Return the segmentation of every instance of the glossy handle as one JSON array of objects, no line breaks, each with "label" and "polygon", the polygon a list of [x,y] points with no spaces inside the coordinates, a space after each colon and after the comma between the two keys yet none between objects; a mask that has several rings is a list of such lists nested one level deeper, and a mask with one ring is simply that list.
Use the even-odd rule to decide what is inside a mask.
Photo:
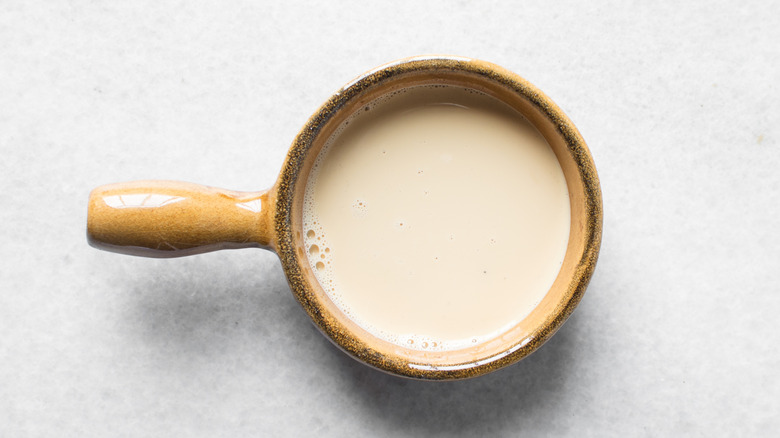
[{"label": "glossy handle", "polygon": [[100,186],[90,193],[88,212],[87,235],[90,245],[97,248],[120,253],[149,257],[177,257],[224,249],[255,247],[270,248],[272,240],[271,214],[268,192],[236,192],[189,183],[168,181],[139,181]]}]

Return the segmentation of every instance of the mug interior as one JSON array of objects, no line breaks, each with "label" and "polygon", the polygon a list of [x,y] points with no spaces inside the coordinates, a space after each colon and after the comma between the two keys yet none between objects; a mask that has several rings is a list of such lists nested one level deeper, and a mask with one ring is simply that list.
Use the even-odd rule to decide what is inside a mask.
[{"label": "mug interior", "polygon": [[[525,357],[537,348],[559,328],[579,301],[595,266],[601,235],[601,201],[598,180],[588,149],[574,126],[557,106],[532,85],[512,73],[492,64],[461,58],[414,58],[392,64],[365,74],[339,91],[311,118],[294,142],[278,183],[276,227],[278,238],[277,248],[294,294],[321,330],[343,349],[360,360],[388,372],[416,378],[437,379],[466,378],[492,371]],[[404,88],[434,84],[470,88],[498,99],[522,114],[543,136],[553,151],[563,171],[569,195],[571,216],[569,240],[562,266],[551,288],[530,314],[511,329],[494,338],[467,348],[444,351],[424,351],[404,347],[379,338],[359,326],[340,310],[319,284],[308,262],[303,239],[303,202],[308,176],[319,153],[338,127],[353,114],[381,96]]]}]

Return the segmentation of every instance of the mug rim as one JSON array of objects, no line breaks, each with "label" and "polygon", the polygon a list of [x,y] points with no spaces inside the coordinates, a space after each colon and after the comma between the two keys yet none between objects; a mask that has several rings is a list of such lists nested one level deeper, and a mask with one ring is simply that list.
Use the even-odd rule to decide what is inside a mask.
[{"label": "mug rim", "polygon": [[[557,105],[538,89],[520,76],[495,64],[466,57],[434,55],[405,58],[382,65],[359,76],[334,93],[308,120],[294,140],[288,152],[275,188],[275,212],[273,220],[275,247],[293,294],[315,324],[332,342],[351,356],[377,369],[397,375],[425,380],[449,380],[473,377],[491,372],[521,360],[537,349],[559,329],[580,301],[595,268],[601,241],[602,215],[602,202],[598,176],[587,146],[575,126]],[[585,194],[586,212],[584,227],[586,236],[585,247],[566,292],[556,307],[540,326],[498,355],[483,359],[446,366],[429,366],[411,362],[403,356],[379,351],[367,342],[353,335],[340,319],[332,315],[319,300],[301,267],[308,264],[306,256],[299,251],[303,241],[295,234],[294,221],[296,186],[311,149],[326,124],[336,117],[347,104],[371,88],[380,87],[392,79],[409,73],[448,71],[481,76],[512,91],[528,101],[549,120],[553,123],[575,161]]]}]

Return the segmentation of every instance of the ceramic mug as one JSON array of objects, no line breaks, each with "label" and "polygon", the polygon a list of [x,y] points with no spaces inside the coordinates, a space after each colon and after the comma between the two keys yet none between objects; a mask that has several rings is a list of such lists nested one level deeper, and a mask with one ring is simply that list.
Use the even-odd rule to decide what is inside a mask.
[{"label": "ceramic mug", "polygon": [[[533,352],[556,332],[578,304],[586,288],[596,264],[601,238],[602,217],[600,185],[588,147],[570,120],[547,96],[522,78],[494,64],[462,57],[438,56],[409,58],[391,63],[365,73],[334,94],[308,121],[293,142],[276,183],[269,190],[254,192],[236,192],[187,183],[163,181],[142,181],[101,186],[90,193],[87,238],[92,246],[116,252],[151,257],[175,257],[222,249],[258,247],[274,251],[278,254],[293,294],[317,326],[338,346],[355,358],[381,370],[407,377],[436,380],[468,378],[484,374],[518,361]],[[308,174],[320,150],[336,128],[353,113],[378,97],[406,87],[430,84],[455,85],[478,90],[502,101],[518,111],[532,123],[553,149],[565,176],[570,201],[571,221],[569,242],[559,274],[545,297],[527,317],[501,336],[468,348],[451,351],[421,351],[394,344],[372,335],[347,317],[327,295],[317,281],[307,258],[303,239],[302,204]]]}]

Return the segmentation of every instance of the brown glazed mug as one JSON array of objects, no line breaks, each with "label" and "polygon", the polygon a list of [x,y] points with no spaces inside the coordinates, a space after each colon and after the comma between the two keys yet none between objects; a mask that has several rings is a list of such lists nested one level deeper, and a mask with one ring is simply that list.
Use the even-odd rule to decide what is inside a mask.
[{"label": "brown glazed mug", "polygon": [[[599,180],[588,148],[572,122],[547,96],[522,78],[494,64],[468,58],[449,56],[433,56],[402,59],[367,72],[336,92],[308,121],[293,142],[276,183],[267,191],[237,192],[180,182],[146,181],[105,185],[94,190],[90,195],[87,232],[89,243],[95,247],[116,252],[151,257],[175,257],[222,249],[256,247],[268,249],[278,254],[293,294],[321,331],[348,354],[369,365],[397,375],[430,380],[460,379],[482,375],[518,361],[533,352],[555,333],[580,301],[595,267],[601,241],[602,207]],[[308,174],[320,150],[339,125],[355,112],[378,97],[406,87],[432,84],[454,85],[478,90],[502,101],[515,109],[534,125],[550,145],[562,168],[568,189],[571,215],[569,243],[558,276],[544,298],[528,316],[510,330],[495,338],[470,347],[451,351],[421,351],[397,345],[376,337],[350,320],[328,296],[317,281],[305,253],[302,219],[303,200]]]}]

